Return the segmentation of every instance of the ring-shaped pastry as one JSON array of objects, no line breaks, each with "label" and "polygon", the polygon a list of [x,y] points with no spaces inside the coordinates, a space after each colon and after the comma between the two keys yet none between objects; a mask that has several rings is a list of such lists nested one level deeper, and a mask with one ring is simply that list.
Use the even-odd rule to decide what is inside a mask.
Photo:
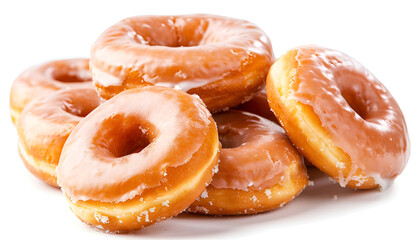
[{"label": "ring-shaped pastry", "polygon": [[19,142],[18,147],[20,156],[28,170],[43,181],[57,188],[56,171],[62,149],[65,142],[71,132],[79,122],[94,109],[101,104],[102,100],[94,89],[90,87],[88,88],[75,88],[53,92],[49,95],[37,98],[26,106],[22,113],[16,125],[19,138]]},{"label": "ring-shaped pastry", "polygon": [[374,188],[378,186],[385,187],[402,172],[407,163],[409,155],[409,138],[403,113],[395,100],[387,89],[366,68],[349,56],[337,51],[315,46],[303,46],[291,50],[277,60],[271,68],[267,78],[267,92],[270,105],[291,140],[310,162],[339,182],[341,186],[363,189]]},{"label": "ring-shaped pastry", "polygon": [[235,106],[249,99],[262,88],[268,71],[275,59],[269,39],[265,33],[255,25],[247,21],[212,15],[186,15],[184,16],[141,16],[128,18],[108,28],[97,40],[93,45],[91,51],[91,67],[94,83],[103,98],[108,99],[124,90],[146,85],[156,85],[170,87],[190,93],[199,95],[211,112],[222,110]]},{"label": "ring-shaped pastry", "polygon": [[230,215],[251,214],[268,211],[282,206],[290,201],[304,189],[308,182],[308,178],[301,154],[297,151],[288,138],[285,132],[279,125],[261,117],[247,112],[235,110],[224,112],[213,115],[218,127],[219,136],[222,146],[220,156],[219,171],[215,174],[211,183],[196,201],[188,208],[189,212],[213,215]]},{"label": "ring-shaped pastry", "polygon": [[15,125],[18,120],[21,112],[26,105],[35,99],[42,96],[48,95],[56,91],[71,88],[88,87],[92,87],[91,75],[89,69],[89,59],[67,59],[65,60],[56,60],[32,67],[26,70],[17,77],[13,83],[10,94],[10,108],[12,120]]},{"label": "ring-shaped pastry", "polygon": [[69,201],[71,210],[83,221],[98,228],[114,232],[122,232],[136,230],[179,214],[199,196],[211,179],[218,162],[220,144],[218,140],[216,125],[210,113],[199,98],[171,88],[153,86],[127,90],[104,103],[89,114],[72,132],[64,145],[57,170],[58,182]]}]

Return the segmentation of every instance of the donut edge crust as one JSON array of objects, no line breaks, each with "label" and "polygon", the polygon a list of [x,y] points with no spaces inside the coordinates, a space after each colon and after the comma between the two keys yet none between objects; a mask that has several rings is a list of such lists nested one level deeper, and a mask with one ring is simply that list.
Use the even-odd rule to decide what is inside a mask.
[{"label": "donut edge crust", "polygon": [[239,215],[254,214],[269,211],[283,206],[292,200],[301,193],[308,183],[308,175],[302,161],[295,161],[293,164],[289,165],[284,175],[285,179],[281,182],[265,189],[261,190],[255,190],[249,189],[247,191],[236,189],[229,189],[225,188],[217,189],[210,185],[206,190],[207,192],[207,196],[202,195],[188,208],[188,212],[209,215]]},{"label": "donut edge crust", "polygon": [[29,171],[35,176],[46,183],[54,187],[58,187],[57,183],[57,179],[55,171],[57,167],[53,164],[48,163],[34,157],[34,156],[30,155],[28,151],[26,150],[21,141],[19,141],[18,144],[18,151],[21,158],[24,164]]},{"label": "donut edge crust", "polygon": [[[254,64],[242,72],[232,73],[233,75],[205,85],[197,88],[190,89],[187,93],[192,94],[197,94],[202,99],[209,111],[213,113],[226,110],[247,101],[256,95],[264,86],[264,82],[270,65],[262,61]],[[94,85],[101,97],[105,99],[109,99],[121,92],[130,89],[154,85],[146,82],[135,82],[135,84],[129,81],[125,81],[126,83],[120,86],[110,86],[106,87],[95,81],[94,80]],[[136,75],[131,72],[129,73],[132,75]],[[137,75],[142,75],[138,72]]]},{"label": "donut edge crust", "polygon": [[20,111],[16,108],[10,105],[10,114],[13,125],[15,125],[15,127],[20,116]]}]

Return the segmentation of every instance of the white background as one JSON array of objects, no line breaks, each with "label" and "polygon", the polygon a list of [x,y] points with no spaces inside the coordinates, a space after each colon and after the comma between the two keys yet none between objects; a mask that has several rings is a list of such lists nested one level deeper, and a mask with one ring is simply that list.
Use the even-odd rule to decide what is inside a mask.
[{"label": "white background", "polygon": [[[297,239],[306,238],[349,239],[385,238],[420,239],[419,228],[419,171],[420,115],[419,111],[420,29],[420,5],[413,1],[292,1],[288,2],[256,0],[252,1],[152,1],[53,1],[0,1],[0,76],[3,83],[1,90],[1,152],[3,156],[0,167],[0,224],[1,228],[0,239],[26,239],[30,237],[49,239],[85,239],[204,238]],[[115,236],[95,231],[81,223],[70,211],[61,192],[42,183],[27,171],[18,156],[16,133],[9,116],[9,91],[14,78],[26,68],[32,65],[55,59],[79,57],[89,57],[90,46],[101,32],[114,23],[129,16],[152,14],[170,14],[211,13],[250,20],[260,26],[270,37],[277,57],[290,48],[304,44],[316,44],[343,51],[361,62],[384,83],[399,103],[406,117],[412,145],[411,156],[406,169],[386,191],[357,191],[341,188],[319,173],[311,174],[316,186],[309,187],[296,199],[281,209],[269,213],[242,217],[210,217],[183,215],[132,234]]]}]

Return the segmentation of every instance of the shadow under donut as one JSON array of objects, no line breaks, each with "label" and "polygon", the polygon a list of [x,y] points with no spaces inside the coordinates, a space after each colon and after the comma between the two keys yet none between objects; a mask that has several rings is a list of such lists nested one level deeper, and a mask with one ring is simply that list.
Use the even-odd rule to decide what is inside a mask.
[{"label": "shadow under donut", "polygon": [[310,224],[315,220],[317,221],[347,215],[370,207],[380,199],[385,199],[395,193],[392,186],[384,191],[376,190],[357,190],[340,187],[340,185],[316,168],[309,168],[308,172],[311,181],[309,186],[295,199],[283,207],[269,212],[253,215],[243,216],[228,216],[218,217],[183,213],[173,219],[166,221],[131,234],[129,236],[145,236],[153,238],[191,238],[222,234],[228,232],[240,232],[260,225],[273,224],[279,229],[295,226]]}]

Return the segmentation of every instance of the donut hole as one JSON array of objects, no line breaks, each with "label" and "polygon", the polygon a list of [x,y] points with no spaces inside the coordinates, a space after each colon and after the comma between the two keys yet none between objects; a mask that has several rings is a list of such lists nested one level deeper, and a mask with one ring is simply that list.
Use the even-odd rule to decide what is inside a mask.
[{"label": "donut hole", "polygon": [[91,92],[87,92],[83,89],[80,90],[80,94],[76,94],[72,95],[69,97],[65,98],[62,102],[61,107],[63,111],[77,117],[82,118],[86,117],[87,115],[100,105],[100,101],[99,98],[95,98],[94,101],[91,97]]},{"label": "donut hole", "polygon": [[151,140],[147,130],[141,123],[138,118],[124,116],[121,114],[118,115],[115,115],[103,121],[101,128],[103,131],[97,133],[94,139],[94,143],[99,147],[105,150],[113,157],[118,158],[137,153],[141,152],[144,149],[151,143]]},{"label": "donut hole", "polygon": [[227,148],[225,149],[232,148],[236,148],[240,146],[245,142],[244,140],[244,136],[239,132],[232,129],[228,129],[227,128],[223,129],[219,129],[219,141],[221,142],[222,148]]},{"label": "donut hole", "polygon": [[87,69],[85,70],[76,69],[70,70],[72,69],[68,69],[64,71],[56,71],[52,72],[52,78],[57,81],[65,83],[78,83],[90,81],[92,80],[91,77],[90,73]]},{"label": "donut hole", "polygon": [[352,108],[354,112],[360,116],[361,118],[366,120],[367,116],[367,110],[363,101],[362,102],[362,98],[356,94],[350,91],[342,91],[342,95],[343,97],[346,101],[350,108],[351,107]]},{"label": "donut hole", "polygon": [[152,20],[148,19],[139,19],[143,24],[139,24],[134,21],[127,20],[127,24],[131,26],[134,32],[130,32],[127,36],[133,41],[139,44],[151,46],[161,46],[173,48],[179,48],[194,47],[224,41],[232,35],[231,31],[226,31],[223,22],[207,20],[199,20],[192,18],[174,17],[176,18],[156,17],[152,17]]},{"label": "donut hole", "polygon": [[337,84],[342,96],[352,110],[363,119],[367,120],[369,116],[368,115],[370,111],[368,102],[366,98],[366,94],[362,84],[361,83],[365,81],[363,76],[352,72],[345,72],[339,76],[336,76],[336,80]]},{"label": "donut hole", "polygon": [[77,107],[65,105],[63,108],[64,111],[68,113],[77,117],[83,118],[87,116],[93,109],[89,110],[84,108]]},{"label": "donut hole", "polygon": [[89,79],[82,78],[81,76],[77,75],[62,74],[62,75],[55,76],[54,78],[56,81],[69,83],[72,82],[82,82],[89,81]]}]

